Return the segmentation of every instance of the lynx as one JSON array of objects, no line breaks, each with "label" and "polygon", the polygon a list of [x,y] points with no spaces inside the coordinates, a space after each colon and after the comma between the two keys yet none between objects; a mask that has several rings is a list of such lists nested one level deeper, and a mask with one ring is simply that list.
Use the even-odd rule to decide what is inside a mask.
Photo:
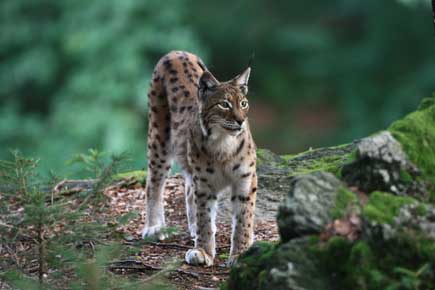
[{"label": "lynx", "polygon": [[194,248],[187,251],[185,258],[188,264],[212,266],[215,255],[215,244],[217,200],[218,195],[225,190],[230,190],[233,215],[230,255],[228,263],[233,264],[239,255],[253,243],[254,235],[254,213],[257,186],[256,163],[256,148],[249,128],[247,115],[249,108],[247,96],[250,67],[229,81],[220,83],[208,70],[200,58],[190,53],[181,51],[173,51],[161,58],[154,69],[149,94],[148,169],[146,192],[147,204],[146,211],[147,217],[142,237],[156,236],[163,240],[166,236],[162,230],[165,225],[163,198],[163,187],[173,160],[177,161],[182,169],[185,180],[185,199],[189,231],[194,241]]}]

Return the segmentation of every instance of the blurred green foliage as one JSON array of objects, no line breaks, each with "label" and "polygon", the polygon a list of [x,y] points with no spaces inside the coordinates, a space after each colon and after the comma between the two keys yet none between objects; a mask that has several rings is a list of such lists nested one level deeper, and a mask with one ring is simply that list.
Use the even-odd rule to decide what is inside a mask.
[{"label": "blurred green foliage", "polygon": [[[49,0],[36,1],[28,0],[9,0],[0,2],[1,19],[0,50],[2,61],[0,67],[0,145],[2,149],[18,148],[29,154],[41,156],[43,166],[61,169],[63,161],[88,148],[98,148],[113,152],[128,151],[135,153],[140,164],[144,165],[145,148],[146,102],[147,87],[155,61],[164,53],[174,48],[185,49],[204,54],[190,27],[185,24],[187,8],[182,1],[170,0],[163,4],[157,0],[138,1],[134,0],[117,1]],[[8,150],[2,150],[0,157],[5,157]]]},{"label": "blurred green foliage", "polygon": [[[65,160],[90,148],[113,152],[129,151],[135,158],[131,167],[145,167],[147,93],[149,80],[154,65],[163,54],[174,49],[188,50],[200,55],[219,79],[229,79],[245,67],[251,54],[255,54],[250,93],[260,112],[251,116],[258,146],[292,154],[305,147],[338,144],[363,136],[387,126],[390,122],[415,108],[420,99],[435,89],[435,54],[431,11],[428,0],[385,0],[276,1],[244,0],[239,1],[159,0],[88,1],[80,0],[5,0],[0,2],[0,60],[0,158],[5,158],[9,148],[18,148],[26,153],[41,158],[43,168],[53,168],[62,173]],[[272,124],[261,127],[262,112],[264,108],[273,112]],[[319,119],[313,124],[306,116]]]}]

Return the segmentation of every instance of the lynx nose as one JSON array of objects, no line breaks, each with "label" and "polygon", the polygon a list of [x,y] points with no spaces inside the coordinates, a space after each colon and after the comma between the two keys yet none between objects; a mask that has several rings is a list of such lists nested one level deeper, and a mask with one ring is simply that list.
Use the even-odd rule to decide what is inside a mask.
[{"label": "lynx nose", "polygon": [[244,120],[236,120],[236,123],[241,127],[243,124]]}]

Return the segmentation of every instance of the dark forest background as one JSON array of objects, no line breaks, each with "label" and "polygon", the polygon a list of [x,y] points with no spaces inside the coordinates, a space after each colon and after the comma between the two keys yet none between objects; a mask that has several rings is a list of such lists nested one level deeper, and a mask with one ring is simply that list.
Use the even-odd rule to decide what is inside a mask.
[{"label": "dark forest background", "polygon": [[435,51],[430,0],[351,0],[271,1],[251,0],[235,1],[165,0],[109,0],[101,1],[79,0],[5,0],[0,2],[0,159],[9,158],[8,149],[19,149],[28,155],[40,157],[43,170],[53,169],[64,174],[67,160],[91,147],[108,152],[130,152],[132,168],[143,168],[145,164],[147,116],[147,89],[153,67],[161,56],[171,50],[188,50],[201,56],[215,75],[222,80],[231,78],[245,67],[251,55],[255,54],[250,84],[251,111],[250,120],[258,146],[268,148],[279,153],[296,153],[309,148],[345,143],[382,129],[392,121],[415,109],[420,100],[435,90]]}]

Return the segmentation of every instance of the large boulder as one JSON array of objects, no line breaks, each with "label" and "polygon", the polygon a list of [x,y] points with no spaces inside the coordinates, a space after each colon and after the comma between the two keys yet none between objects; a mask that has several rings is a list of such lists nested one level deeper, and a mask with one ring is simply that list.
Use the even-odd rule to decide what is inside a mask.
[{"label": "large boulder", "polygon": [[305,175],[294,177],[290,183],[290,188],[284,201],[279,208],[278,218],[277,218],[281,238],[284,242],[297,237],[312,234],[317,234],[323,231],[326,225],[332,221],[333,210],[338,193],[341,186],[341,182],[336,177],[330,173],[324,172],[315,172]]}]

